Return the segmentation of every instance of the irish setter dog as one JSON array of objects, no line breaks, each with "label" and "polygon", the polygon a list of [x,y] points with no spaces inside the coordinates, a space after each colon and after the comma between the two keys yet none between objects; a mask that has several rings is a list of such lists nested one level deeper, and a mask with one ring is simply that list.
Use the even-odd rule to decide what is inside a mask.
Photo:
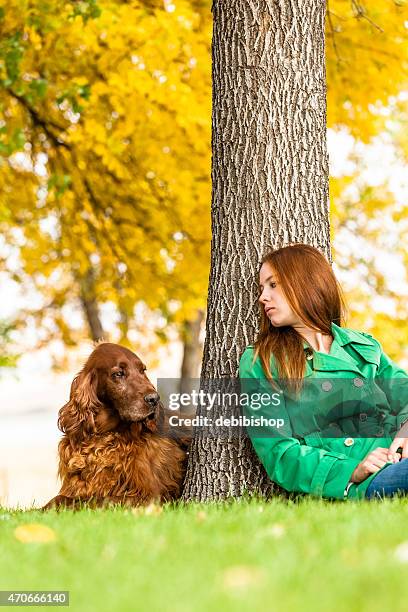
[{"label": "irish setter dog", "polygon": [[183,431],[183,436],[170,435],[167,416],[158,394],[145,373],[146,368],[138,356],[125,347],[110,343],[101,343],[93,351],[83,368],[72,382],[69,401],[59,410],[58,427],[65,434],[58,445],[59,463],[58,474],[62,483],[59,494],[44,506],[43,510],[65,506],[76,508],[84,502],[94,507],[103,506],[111,502],[133,506],[143,505],[153,501],[164,502],[180,497],[182,482],[185,474],[187,450],[191,437],[190,432]]}]

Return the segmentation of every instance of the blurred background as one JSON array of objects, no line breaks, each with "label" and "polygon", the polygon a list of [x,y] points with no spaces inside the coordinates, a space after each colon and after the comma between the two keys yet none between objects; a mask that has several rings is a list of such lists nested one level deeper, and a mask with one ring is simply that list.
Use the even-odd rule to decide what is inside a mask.
[{"label": "blurred background", "polygon": [[[0,504],[13,507],[39,505],[57,493],[57,412],[69,397],[70,383],[92,350],[94,341],[104,339],[128,346],[143,358],[153,383],[158,377],[189,378],[199,375],[203,339],[210,250],[211,78],[211,2],[206,0],[160,0],[124,2],[109,0],[59,2],[9,0],[0,15]],[[346,326],[372,333],[396,362],[408,368],[407,277],[408,137],[408,8],[405,2],[382,0],[367,2],[331,0],[327,12],[328,143],[330,160],[331,228],[334,267],[350,307]]]}]

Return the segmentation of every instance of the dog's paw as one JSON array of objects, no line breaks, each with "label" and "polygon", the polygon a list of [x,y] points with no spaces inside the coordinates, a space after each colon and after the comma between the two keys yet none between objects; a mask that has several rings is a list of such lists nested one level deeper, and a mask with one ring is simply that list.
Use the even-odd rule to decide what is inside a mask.
[{"label": "dog's paw", "polygon": [[46,504],[41,508],[41,511],[45,511],[49,510],[54,509],[58,510],[62,508],[75,508],[77,500],[73,498],[63,495],[58,495],[53,498]]}]

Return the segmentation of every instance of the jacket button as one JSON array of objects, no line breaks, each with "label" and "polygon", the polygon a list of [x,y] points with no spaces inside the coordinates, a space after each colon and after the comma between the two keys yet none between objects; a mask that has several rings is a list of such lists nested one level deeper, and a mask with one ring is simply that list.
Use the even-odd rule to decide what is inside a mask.
[{"label": "jacket button", "polygon": [[365,413],[361,413],[360,416],[360,421],[364,422],[365,421],[367,420],[367,414]]},{"label": "jacket button", "polygon": [[313,359],[313,355],[312,353],[308,353],[307,355],[306,353],[306,358],[307,360],[311,360]]},{"label": "jacket button", "polygon": [[332,389],[332,385],[331,382],[327,381],[324,381],[321,386],[321,388],[325,391],[330,391]]},{"label": "jacket button", "polygon": [[364,385],[364,381],[360,378],[356,377],[353,381],[354,386],[358,387],[362,387]]},{"label": "jacket button", "polygon": [[348,447],[352,446],[354,443],[354,439],[349,437],[344,440],[344,445]]}]

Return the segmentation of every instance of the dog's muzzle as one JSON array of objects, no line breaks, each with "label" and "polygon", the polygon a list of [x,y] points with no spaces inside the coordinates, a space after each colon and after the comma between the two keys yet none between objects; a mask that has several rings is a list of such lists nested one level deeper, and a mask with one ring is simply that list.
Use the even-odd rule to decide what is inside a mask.
[{"label": "dog's muzzle", "polygon": [[144,396],[144,400],[148,406],[155,409],[160,400],[160,397],[158,393],[151,393]]}]

